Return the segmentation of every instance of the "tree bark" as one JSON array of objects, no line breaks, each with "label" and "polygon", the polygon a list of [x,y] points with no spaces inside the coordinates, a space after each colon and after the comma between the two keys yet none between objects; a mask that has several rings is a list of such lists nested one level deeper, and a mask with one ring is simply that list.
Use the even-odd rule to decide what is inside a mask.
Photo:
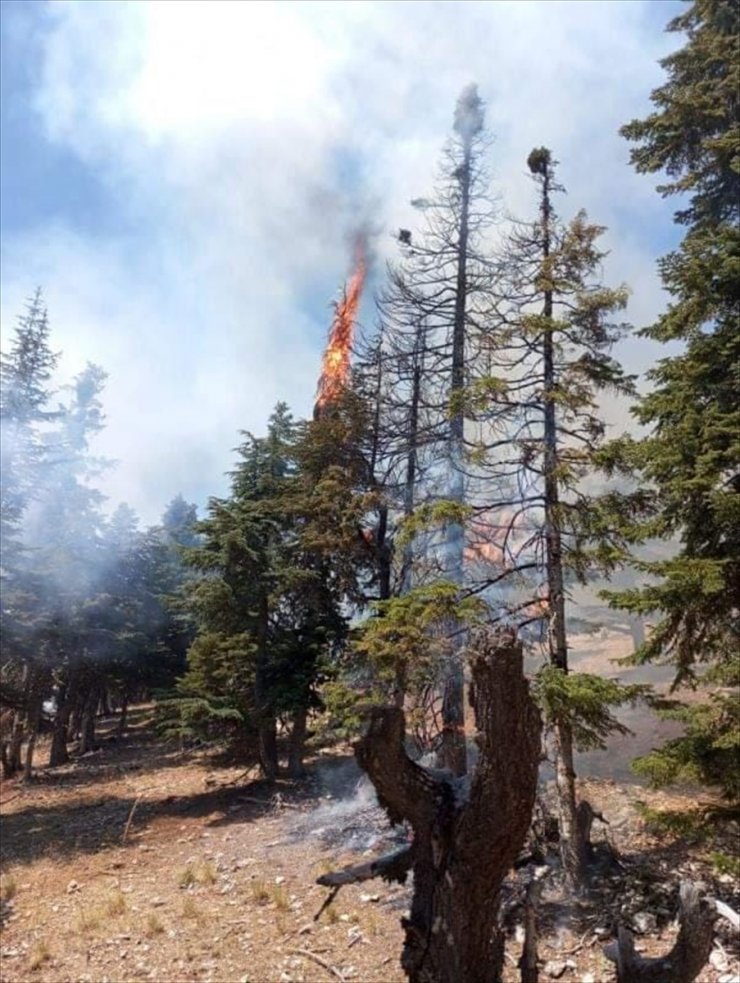
[{"label": "tree bark", "polygon": [[712,950],[714,913],[706,902],[701,899],[696,885],[690,882],[682,882],[680,889],[680,928],[676,943],[666,956],[658,958],[646,958],[635,952],[632,933],[621,925],[618,931],[618,941],[605,948],[605,956],[616,963],[618,983],[692,983],[698,977],[706,963]]},{"label": "tree bark", "polygon": [[67,677],[60,685],[57,697],[57,707],[54,723],[50,753],[49,765],[53,767],[67,763],[69,759],[67,744],[69,737],[69,726],[71,714],[77,698],[79,669],[73,666],[69,670]]},{"label": "tree bark", "polygon": [[544,882],[533,873],[526,890],[524,913],[524,939],[521,957],[518,964],[520,971],[521,983],[538,983],[539,978],[538,965],[538,940],[537,907],[543,883]]},{"label": "tree bark", "polygon": [[119,738],[124,736],[127,727],[128,705],[128,690],[124,689],[121,702],[119,720],[117,728],[117,733]]},{"label": "tree bark", "polygon": [[30,781],[32,777],[33,757],[41,718],[43,699],[43,692],[40,679],[37,678],[36,683],[32,688],[27,723],[27,741],[24,760],[23,773],[23,781]]},{"label": "tree bark", "polygon": [[94,749],[95,741],[96,715],[99,699],[99,692],[96,684],[92,684],[85,700],[80,729],[81,735],[79,754],[84,754]]},{"label": "tree bark", "polygon": [[291,778],[302,778],[305,774],[303,759],[304,755],[308,713],[307,708],[303,707],[296,710],[293,715],[293,724],[290,739],[288,765],[288,773]]},{"label": "tree bark", "polygon": [[408,821],[414,830],[412,846],[414,889],[410,917],[403,920],[406,938],[401,963],[411,983],[490,983],[500,980],[503,957],[503,937],[497,925],[501,883],[520,850],[529,828],[535,798],[540,748],[540,719],[523,675],[521,646],[511,634],[480,633],[473,638],[471,703],[475,711],[480,755],[472,778],[456,779],[448,773],[427,769],[411,761],[404,749],[405,726],[403,711],[394,706],[374,709],[368,731],[356,747],[357,760],[374,784],[380,802],[393,822]]}]

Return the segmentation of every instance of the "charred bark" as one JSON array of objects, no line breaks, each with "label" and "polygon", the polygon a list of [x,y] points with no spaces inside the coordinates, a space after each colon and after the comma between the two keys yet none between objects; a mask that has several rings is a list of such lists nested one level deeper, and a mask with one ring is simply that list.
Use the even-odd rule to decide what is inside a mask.
[{"label": "charred bark", "polygon": [[524,906],[524,939],[522,953],[518,963],[522,983],[538,983],[539,978],[538,967],[538,938],[537,907],[542,887],[544,882],[533,873],[531,879],[527,885]]},{"label": "charred bark", "polygon": [[605,956],[616,963],[618,983],[665,983],[669,980],[673,983],[692,983],[698,977],[706,963],[712,950],[714,913],[707,902],[701,899],[697,886],[690,882],[682,882],[680,889],[679,933],[675,944],[666,956],[658,958],[645,958],[635,951],[632,933],[622,926],[618,932],[618,941],[605,948]]},{"label": "charred bark", "polygon": [[403,920],[406,938],[401,963],[411,983],[490,983],[500,979],[503,956],[503,938],[497,923],[501,883],[520,850],[530,824],[535,795],[540,749],[540,719],[522,672],[522,650],[512,636],[481,632],[471,643],[472,684],[470,698],[475,713],[480,753],[476,768],[470,779],[457,779],[447,771],[430,770],[411,761],[404,749],[405,724],[402,710],[393,706],[373,710],[368,733],[356,746],[356,759],[372,780],[380,802],[393,822],[407,821],[413,828],[412,855],[414,886],[410,917]]}]

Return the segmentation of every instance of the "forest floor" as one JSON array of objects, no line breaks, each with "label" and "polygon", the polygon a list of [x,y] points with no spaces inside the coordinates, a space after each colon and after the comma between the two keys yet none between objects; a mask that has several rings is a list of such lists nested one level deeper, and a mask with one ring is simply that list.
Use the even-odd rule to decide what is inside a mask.
[{"label": "forest floor", "polygon": [[[320,873],[385,850],[392,838],[346,747],[315,757],[304,782],[266,785],[202,752],[183,753],[158,739],[152,729],[150,707],[134,710],[126,737],[116,740],[114,720],[102,723],[99,750],[61,768],[40,768],[30,785],[6,781],[0,802],[2,879],[0,978],[6,983],[88,981],[184,981],[261,983],[338,980],[389,983],[405,979],[399,963],[402,941],[400,918],[407,909],[410,888],[373,881],[343,888],[334,902],[315,920],[328,892],[314,883]],[[639,800],[654,808],[679,808],[697,804],[685,796],[655,794],[637,786],[596,780],[584,782],[581,789],[609,821],[608,836],[626,870],[616,878],[598,877],[593,895],[573,903],[546,892],[541,913],[541,979],[604,983],[616,977],[602,950],[620,919],[642,926],[636,947],[647,954],[664,954],[673,943],[677,884],[682,876],[704,881],[709,891],[737,907],[737,884],[712,866],[709,845],[649,833],[637,809]],[[724,931],[700,980],[707,983],[740,979],[737,954]],[[513,923],[506,964],[506,980],[518,980],[519,933]]]}]

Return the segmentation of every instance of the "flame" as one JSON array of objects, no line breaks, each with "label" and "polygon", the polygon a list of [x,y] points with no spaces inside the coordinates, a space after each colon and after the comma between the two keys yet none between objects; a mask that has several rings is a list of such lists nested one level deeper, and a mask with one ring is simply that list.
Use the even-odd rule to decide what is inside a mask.
[{"label": "flame", "polygon": [[335,304],[335,312],[326,349],[323,356],[321,374],[319,379],[316,402],[316,412],[335,400],[348,381],[349,376],[354,327],[367,271],[367,263],[363,241],[357,241],[355,268],[349,281],[345,287],[341,300]]}]

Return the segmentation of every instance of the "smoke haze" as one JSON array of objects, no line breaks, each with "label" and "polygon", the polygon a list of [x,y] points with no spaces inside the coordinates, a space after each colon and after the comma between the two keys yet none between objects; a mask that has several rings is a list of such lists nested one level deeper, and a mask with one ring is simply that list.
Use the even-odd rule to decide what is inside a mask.
[{"label": "smoke haze", "polygon": [[[531,216],[535,204],[525,162],[532,146],[551,146],[570,196],[558,204],[565,215],[582,206],[609,229],[605,278],[630,283],[634,295],[627,315],[637,326],[648,322],[663,305],[654,260],[671,244],[670,207],[627,165],[628,147],[616,132],[621,124],[644,113],[662,73],[655,61],[678,43],[662,31],[678,4],[642,2],[348,3],[86,2],[3,3],[3,336],[37,283],[44,287],[55,349],[61,349],[67,378],[93,360],[110,374],[103,400],[108,423],[94,450],[119,462],[100,482],[113,503],[126,500],[150,523],[177,492],[198,503],[224,489],[239,428],[260,432],[275,401],[286,397],[297,415],[309,415],[331,310],[351,258],[351,236],[364,224],[378,231],[373,246],[380,261],[395,254],[394,232],[418,224],[410,200],[427,194],[460,90],[474,79],[487,108],[487,125],[496,138],[489,157],[496,190],[508,212]],[[646,341],[632,340],[622,349],[629,371],[641,371],[656,355]],[[369,289],[360,319],[372,323]],[[623,421],[622,407],[608,412]]]}]

